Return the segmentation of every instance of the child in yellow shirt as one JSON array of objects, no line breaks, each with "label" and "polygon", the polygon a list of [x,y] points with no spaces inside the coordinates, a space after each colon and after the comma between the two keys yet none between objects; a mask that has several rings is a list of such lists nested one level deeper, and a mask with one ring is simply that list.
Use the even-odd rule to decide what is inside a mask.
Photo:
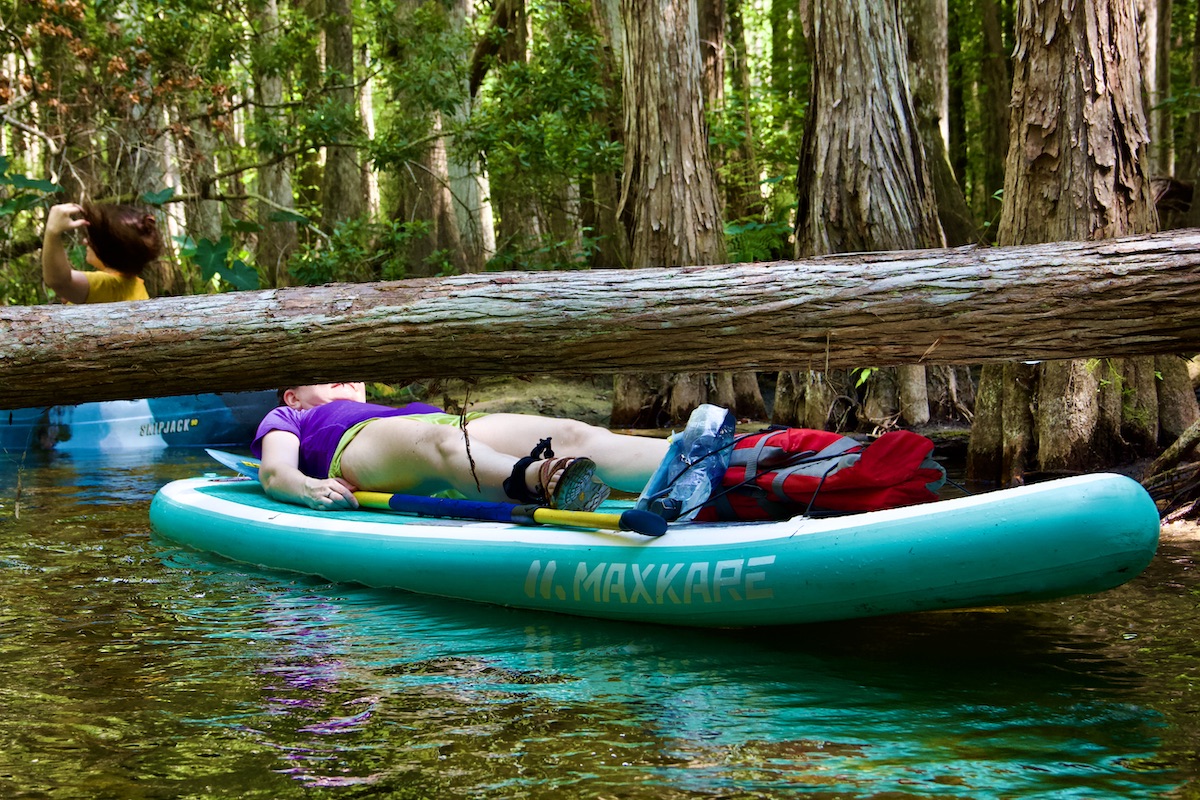
[{"label": "child in yellow shirt", "polygon": [[[136,207],[110,204],[82,205],[68,203],[53,206],[49,211],[44,236],[42,259],[44,284],[65,301],[72,303],[95,303],[150,299],[140,273],[162,253],[163,243],[154,216]],[[61,238],[65,232],[86,227],[87,262],[95,271],[74,270],[70,264]]]}]

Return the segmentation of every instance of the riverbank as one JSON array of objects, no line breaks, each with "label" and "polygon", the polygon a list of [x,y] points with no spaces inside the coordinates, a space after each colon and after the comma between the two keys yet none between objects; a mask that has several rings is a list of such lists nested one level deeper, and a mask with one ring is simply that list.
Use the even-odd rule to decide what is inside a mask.
[{"label": "riverbank", "polygon": [[1164,541],[1187,542],[1200,541],[1200,522],[1181,521],[1179,522],[1163,522],[1160,531],[1160,538]]},{"label": "riverbank", "polygon": [[433,381],[408,387],[411,398],[388,394],[385,387],[375,384],[369,388],[384,402],[413,399],[429,402],[454,413],[469,411],[493,413],[530,413],[575,419],[608,428],[612,402],[612,376],[604,375],[563,378],[555,376],[536,376],[525,378],[483,378],[472,381],[453,379]]}]

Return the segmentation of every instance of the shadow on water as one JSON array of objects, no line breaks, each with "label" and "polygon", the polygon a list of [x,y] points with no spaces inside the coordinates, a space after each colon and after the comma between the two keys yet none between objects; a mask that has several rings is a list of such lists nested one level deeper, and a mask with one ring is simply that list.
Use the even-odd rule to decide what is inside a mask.
[{"label": "shadow on water", "polygon": [[[214,470],[204,456],[186,451],[151,462],[88,464],[59,458],[27,469],[22,478],[27,506],[20,521],[0,514],[0,676],[0,793],[16,797],[617,797],[1195,797],[1197,734],[1194,551],[1166,549],[1145,577],[1105,595],[1015,609],[926,614],[765,630],[698,631],[542,614],[366,589],[245,568],[181,549],[149,533],[144,514],[154,488],[167,480]],[[0,470],[0,495],[7,509],[14,476]]]}]

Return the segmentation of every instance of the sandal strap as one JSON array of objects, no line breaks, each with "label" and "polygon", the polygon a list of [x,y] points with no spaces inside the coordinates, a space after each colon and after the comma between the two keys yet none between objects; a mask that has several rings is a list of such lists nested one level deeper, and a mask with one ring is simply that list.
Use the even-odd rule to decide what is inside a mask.
[{"label": "sandal strap", "polygon": [[534,503],[545,504],[548,499],[544,489],[540,484],[535,491],[529,491],[525,481],[525,472],[530,465],[537,461],[555,458],[551,445],[551,437],[545,437],[531,451],[530,456],[520,458],[515,464],[509,478],[503,481],[502,488],[507,496],[521,503]]},{"label": "sandal strap", "polygon": [[549,458],[544,460],[538,472],[538,487],[541,494],[549,500],[553,500],[553,493],[550,486],[556,476],[564,471],[574,462],[579,459],[566,457],[562,458]]}]

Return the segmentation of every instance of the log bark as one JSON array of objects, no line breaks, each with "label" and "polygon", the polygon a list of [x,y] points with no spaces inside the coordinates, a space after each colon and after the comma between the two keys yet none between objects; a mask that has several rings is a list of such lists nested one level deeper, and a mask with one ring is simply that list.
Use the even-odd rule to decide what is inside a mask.
[{"label": "log bark", "polygon": [[1200,228],[1121,239],[997,248],[967,248],[836,255],[798,261],[659,269],[476,274],[396,282],[333,285],[156,299],[138,303],[0,308],[0,408],[265,388],[284,384],[351,379],[398,381],[422,377],[542,374],[808,369],[913,363],[962,363],[1198,352],[1200,344]]}]

